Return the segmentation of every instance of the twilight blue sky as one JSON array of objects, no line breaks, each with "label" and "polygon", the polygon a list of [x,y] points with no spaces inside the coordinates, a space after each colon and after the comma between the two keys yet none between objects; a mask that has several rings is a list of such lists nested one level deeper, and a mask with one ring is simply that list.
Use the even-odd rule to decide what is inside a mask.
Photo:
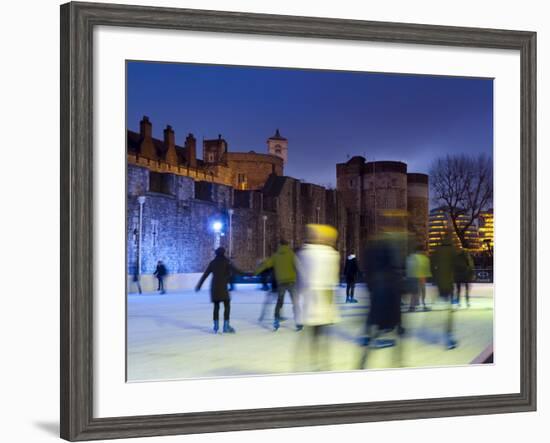
[{"label": "twilight blue sky", "polygon": [[246,151],[267,152],[266,141],[279,128],[282,135],[289,139],[289,161],[284,174],[319,184],[335,184],[335,164],[346,161],[348,156],[363,155],[369,160],[397,160],[407,162],[409,172],[427,172],[432,159],[448,154],[461,153],[474,155],[481,152],[492,155],[493,143],[493,81],[489,79],[332,71],[136,62],[127,62],[127,127],[138,132],[141,116],[148,115],[152,121],[154,137],[162,139],[165,126],[169,124],[175,129],[176,143],[182,145],[189,131],[197,138],[197,156],[202,156],[202,138],[215,138],[220,134],[228,141],[230,151]]}]

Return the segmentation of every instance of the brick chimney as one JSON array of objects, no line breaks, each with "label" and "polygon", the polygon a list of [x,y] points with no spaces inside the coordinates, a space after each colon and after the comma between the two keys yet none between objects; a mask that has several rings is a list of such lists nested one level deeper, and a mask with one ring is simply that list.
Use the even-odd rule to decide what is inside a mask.
[{"label": "brick chimney", "polygon": [[166,162],[172,165],[177,166],[178,163],[177,158],[177,154],[175,148],[175,135],[174,131],[170,125],[166,125],[168,126],[164,130],[164,153]]},{"label": "brick chimney", "polygon": [[140,134],[142,139],[148,138],[148,139],[152,138],[152,125],[150,121],[148,116],[143,116],[142,120],[140,122]]},{"label": "brick chimney", "polygon": [[152,124],[147,116],[143,116],[142,120],[140,122],[140,136],[141,140],[140,149],[140,155],[146,158],[151,159],[157,159],[157,154],[154,145],[152,137]]},{"label": "brick chimney", "polygon": [[187,164],[192,168],[196,168],[197,164],[196,157],[196,140],[192,133],[189,133],[185,141],[185,146],[186,150],[185,152]]}]

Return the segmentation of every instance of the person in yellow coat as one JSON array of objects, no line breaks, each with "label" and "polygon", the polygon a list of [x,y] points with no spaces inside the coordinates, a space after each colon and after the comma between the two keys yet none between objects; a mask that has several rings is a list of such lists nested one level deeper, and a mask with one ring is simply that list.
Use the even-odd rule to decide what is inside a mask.
[{"label": "person in yellow coat", "polygon": [[429,309],[426,303],[426,281],[431,275],[430,260],[425,254],[421,245],[419,245],[416,251],[408,256],[406,263],[406,268],[407,276],[410,286],[411,298],[409,310],[410,312],[414,312],[419,303],[422,303],[423,309],[425,311]]},{"label": "person in yellow coat", "polygon": [[334,227],[326,225],[310,224],[306,226],[306,241],[303,247],[298,253],[299,273],[298,277],[300,297],[303,303],[302,316],[302,322],[305,327],[305,333],[310,336],[310,353],[312,362],[316,369],[329,369],[329,355],[330,326],[338,322],[340,318],[335,302],[335,289],[339,283],[339,273],[340,255],[335,248],[338,232]]}]

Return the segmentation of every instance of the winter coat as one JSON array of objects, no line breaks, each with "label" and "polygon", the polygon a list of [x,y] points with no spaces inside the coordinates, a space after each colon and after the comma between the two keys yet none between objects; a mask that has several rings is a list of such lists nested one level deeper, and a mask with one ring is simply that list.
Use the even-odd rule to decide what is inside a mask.
[{"label": "winter coat", "polygon": [[334,289],[339,283],[339,267],[340,257],[338,252],[333,247],[315,244],[305,244],[298,254],[298,261],[300,265],[300,297],[303,303],[302,316],[301,320],[302,324],[310,326],[328,325],[338,322],[340,318],[334,300]]},{"label": "winter coat", "polygon": [[407,277],[416,279],[432,277],[429,258],[425,255],[421,253],[412,253],[407,259],[406,265],[407,273]]},{"label": "winter coat", "polygon": [[472,256],[465,250],[461,250],[456,256],[455,267],[455,278],[456,282],[465,283],[472,282],[474,275],[474,264]]},{"label": "winter coat", "polygon": [[363,261],[365,268],[364,273],[370,297],[370,310],[367,322],[371,325],[375,325],[382,329],[391,329],[401,323],[401,295],[405,290],[403,248],[403,239],[393,235],[383,235],[378,238],[371,239],[367,243]]},{"label": "winter coat", "polygon": [[294,253],[288,245],[280,245],[277,251],[260,265],[255,274],[259,274],[265,270],[270,268],[274,268],[275,278],[278,284],[287,284],[295,283],[297,278],[296,271],[296,258]]},{"label": "winter coat", "polygon": [[157,265],[155,272],[154,270],[154,275],[159,279],[163,277],[167,274],[167,270],[164,264],[161,264]]},{"label": "winter coat", "polygon": [[346,260],[344,268],[344,275],[346,279],[347,282],[351,282],[355,281],[356,278],[359,271],[359,269],[357,259],[355,256],[349,256],[353,258],[348,257]]},{"label": "winter coat", "polygon": [[214,302],[230,301],[228,286],[233,275],[238,274],[243,274],[243,272],[234,267],[229,259],[224,256],[216,256],[209,264],[207,268],[201,277],[197,285],[196,290],[199,290],[206,279],[212,273],[211,292],[211,301]]},{"label": "winter coat", "polygon": [[441,296],[449,296],[453,291],[453,286],[455,282],[455,266],[457,254],[454,246],[450,243],[444,243],[436,248],[431,258],[431,267],[434,282],[437,286]]}]

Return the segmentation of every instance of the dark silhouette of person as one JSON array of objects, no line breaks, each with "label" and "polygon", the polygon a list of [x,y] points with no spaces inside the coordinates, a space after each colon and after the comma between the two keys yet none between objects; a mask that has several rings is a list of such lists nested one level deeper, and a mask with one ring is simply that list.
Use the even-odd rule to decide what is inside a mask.
[{"label": "dark silhouette of person", "polygon": [[363,274],[369,291],[370,307],[366,320],[366,336],[362,343],[363,349],[359,364],[360,369],[366,367],[367,357],[372,348],[388,347],[395,346],[394,358],[397,365],[401,365],[401,357],[402,347],[395,339],[378,339],[381,334],[392,331],[396,332],[399,339],[405,334],[401,322],[401,300],[404,288],[404,277],[405,263],[403,251],[406,239],[403,233],[389,230],[370,238],[367,243],[362,261],[364,268]]},{"label": "dark silhouette of person", "polygon": [[142,294],[142,290],[140,282],[140,277],[137,265],[136,265],[132,267],[132,282],[135,283],[136,286],[139,294]]},{"label": "dark silhouette of person", "polygon": [[214,305],[213,312],[213,330],[216,334],[219,329],[219,317],[220,303],[224,304],[224,314],[223,333],[236,333],[235,329],[230,324],[230,295],[228,290],[228,286],[231,280],[232,276],[244,273],[235,267],[225,255],[225,250],[222,246],[215,250],[215,258],[210,262],[196,286],[195,291],[199,291],[206,278],[212,273],[211,292],[211,300]]},{"label": "dark silhouette of person", "polygon": [[453,300],[453,288],[455,281],[455,274],[457,254],[456,248],[453,244],[453,240],[452,236],[449,232],[442,241],[442,244],[437,247],[432,254],[431,263],[433,279],[438,289],[440,298],[448,304],[448,310],[447,319],[445,327],[445,339],[447,349],[454,349],[458,344],[453,334],[454,331],[452,302]]},{"label": "dark silhouette of person", "polygon": [[157,290],[162,294],[166,293],[165,292],[164,285],[164,279],[167,274],[167,270],[165,266],[161,260],[160,259],[157,263],[156,271],[155,269],[153,276],[154,274],[158,280],[158,286]]},{"label": "dark silhouette of person", "polygon": [[464,287],[467,307],[470,307],[470,284],[474,277],[474,261],[470,253],[465,248],[469,247],[465,243],[464,247],[457,254],[455,262],[455,275],[456,287],[455,304],[460,305],[461,288]]},{"label": "dark silhouette of person", "polygon": [[347,258],[345,263],[344,270],[344,274],[346,281],[346,303],[357,303],[357,301],[354,297],[354,293],[356,281],[359,271],[357,259],[355,255],[352,252]]}]

